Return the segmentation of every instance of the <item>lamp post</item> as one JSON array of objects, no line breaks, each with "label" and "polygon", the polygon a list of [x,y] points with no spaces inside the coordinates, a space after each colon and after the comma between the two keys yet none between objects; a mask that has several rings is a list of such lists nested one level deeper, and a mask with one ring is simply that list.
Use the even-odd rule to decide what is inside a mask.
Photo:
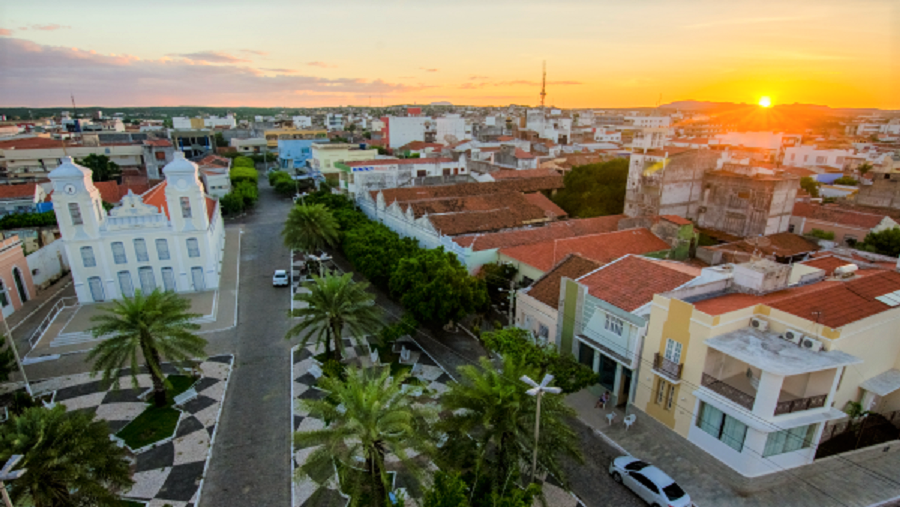
[{"label": "lamp post", "polygon": [[12,333],[5,316],[0,319],[2,320],[6,334],[6,338],[9,342],[9,346],[13,352],[18,367],[23,379],[27,393],[31,396],[33,393],[17,349]]},{"label": "lamp post", "polygon": [[17,470],[13,472],[9,471],[24,457],[21,455],[12,455],[0,471],[0,491],[6,507],[13,507],[12,503],[5,486],[4,481],[14,480],[21,476],[26,470],[24,469]]},{"label": "lamp post", "polygon": [[532,396],[536,396],[536,417],[534,437],[535,441],[534,446],[531,479],[531,483],[535,480],[538,451],[539,435],[539,430],[541,406],[541,401],[543,393],[560,394],[562,388],[547,386],[554,379],[553,375],[546,374],[540,384],[537,383],[525,374],[520,379],[520,380],[533,387],[525,392]]}]

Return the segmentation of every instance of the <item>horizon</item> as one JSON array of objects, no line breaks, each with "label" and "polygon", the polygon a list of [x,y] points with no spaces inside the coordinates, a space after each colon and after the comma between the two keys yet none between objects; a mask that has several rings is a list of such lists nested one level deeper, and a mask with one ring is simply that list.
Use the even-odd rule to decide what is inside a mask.
[{"label": "horizon", "polygon": [[234,0],[181,4],[167,0],[151,6],[130,6],[103,0],[84,5],[56,1],[0,7],[0,107],[66,108],[72,95],[87,107],[262,107],[266,108],[391,107],[381,103],[428,105],[446,100],[456,106],[539,105],[542,62],[547,61],[547,101],[552,107],[608,109],[647,108],[689,100],[754,105],[763,97],[771,97],[772,105],[825,105],[834,108],[900,110],[900,14],[900,4],[886,0],[868,0],[856,3],[797,1],[723,5],[704,0],[672,4],[656,0],[637,5],[569,0],[553,4],[554,16],[547,18],[543,2],[499,2],[483,5],[467,0],[442,5],[393,2],[387,6],[349,0],[336,5],[300,5],[282,0],[261,4],[250,10]]}]

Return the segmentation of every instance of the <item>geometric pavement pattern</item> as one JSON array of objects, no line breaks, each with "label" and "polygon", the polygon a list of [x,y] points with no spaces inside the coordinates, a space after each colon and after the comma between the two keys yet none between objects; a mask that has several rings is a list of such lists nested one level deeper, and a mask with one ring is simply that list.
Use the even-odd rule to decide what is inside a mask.
[{"label": "geometric pavement pattern", "polygon": [[[134,486],[122,497],[146,503],[147,507],[162,507],[167,504],[173,507],[195,507],[199,492],[227,383],[232,368],[233,356],[213,356],[200,364],[201,377],[192,385],[199,395],[177,408],[181,413],[173,438],[167,442],[159,443],[135,455]],[[87,373],[51,379],[34,384],[35,391],[41,393],[56,391],[53,401],[65,406],[67,410],[89,412],[97,418],[106,420],[112,433],[116,433],[140,414],[148,405],[137,397],[152,386],[150,375],[144,372],[137,375],[138,389],[133,388],[129,370],[123,370],[120,380],[120,389],[116,390]],[[177,373],[173,366],[166,364],[161,368],[166,375]]]}]

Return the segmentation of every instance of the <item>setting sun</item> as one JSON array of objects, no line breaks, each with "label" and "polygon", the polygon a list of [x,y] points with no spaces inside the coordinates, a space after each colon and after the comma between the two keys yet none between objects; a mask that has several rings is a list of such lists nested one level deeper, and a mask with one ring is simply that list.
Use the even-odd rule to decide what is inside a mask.
[{"label": "setting sun", "polygon": [[771,100],[768,96],[765,96],[761,97],[758,104],[762,107],[766,108],[771,107]]}]

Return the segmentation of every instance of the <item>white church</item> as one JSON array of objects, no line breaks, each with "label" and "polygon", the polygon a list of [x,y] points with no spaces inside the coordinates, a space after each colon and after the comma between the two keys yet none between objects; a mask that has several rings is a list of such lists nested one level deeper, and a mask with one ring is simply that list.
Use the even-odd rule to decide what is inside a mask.
[{"label": "white church", "polygon": [[102,205],[101,195],[92,182],[92,171],[74,163],[71,157],[65,157],[60,165],[48,175],[53,185],[52,201],[71,269],[79,303],[93,303],[133,296],[136,289],[148,294],[156,288],[178,292],[195,292],[217,289],[221,270],[225,233],[218,202],[205,194],[198,173],[197,165],[185,159],[181,152],[175,152],[175,159],[163,168],[165,180],[142,195],[129,194],[107,214]]}]

